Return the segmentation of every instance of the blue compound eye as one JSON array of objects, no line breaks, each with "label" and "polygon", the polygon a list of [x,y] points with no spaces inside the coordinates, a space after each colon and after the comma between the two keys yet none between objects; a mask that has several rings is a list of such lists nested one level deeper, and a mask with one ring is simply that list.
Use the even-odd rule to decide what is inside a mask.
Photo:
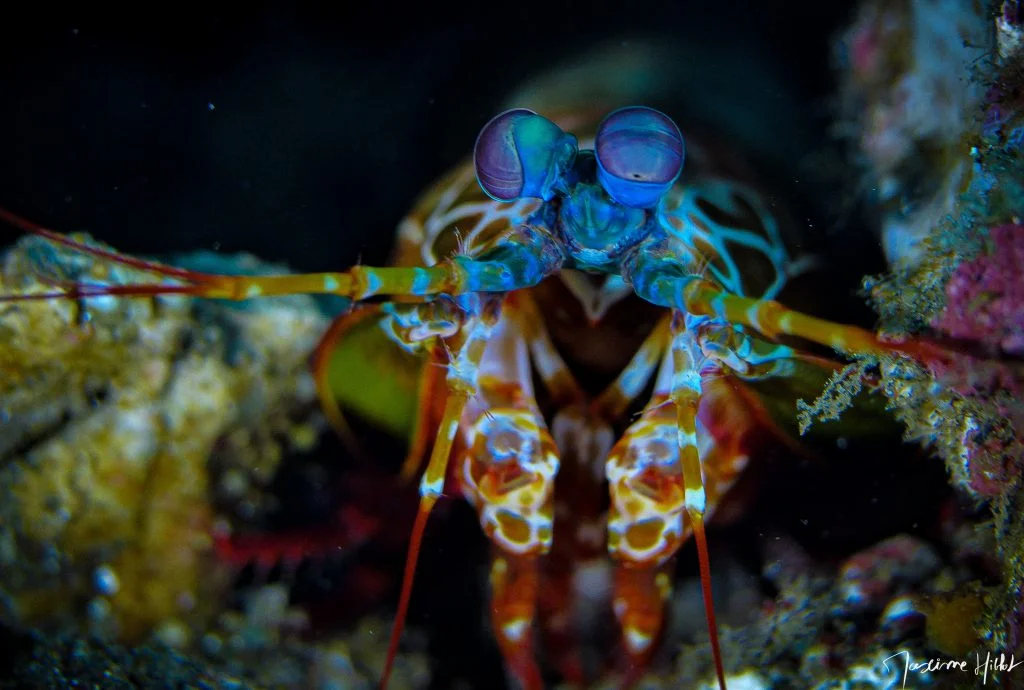
[{"label": "blue compound eye", "polygon": [[645,107],[629,107],[617,110],[607,116],[599,127],[595,141],[595,153],[598,164],[598,178],[601,185],[614,200],[628,207],[637,208],[652,208],[678,179],[683,167],[685,148],[681,132],[675,123],[661,112]]},{"label": "blue compound eye", "polygon": [[520,108],[507,111],[494,118],[481,130],[474,147],[474,163],[478,181],[484,192],[497,201],[507,202],[522,198],[539,198],[546,201],[553,197],[556,184],[573,163],[577,150],[576,137],[563,131],[551,121],[529,110]]}]

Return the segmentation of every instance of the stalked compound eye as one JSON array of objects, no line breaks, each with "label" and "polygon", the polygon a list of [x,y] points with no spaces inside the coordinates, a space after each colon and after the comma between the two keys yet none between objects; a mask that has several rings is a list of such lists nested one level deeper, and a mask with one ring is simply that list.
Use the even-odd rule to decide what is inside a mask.
[{"label": "stalked compound eye", "polygon": [[673,185],[682,171],[685,154],[684,142],[678,126],[666,115],[650,108],[637,106],[619,109],[608,115],[601,124],[595,137],[595,153],[598,164],[598,179],[605,191],[619,203],[631,208],[647,208],[655,206],[660,199]]},{"label": "stalked compound eye", "polygon": [[522,198],[539,198],[547,201],[553,197],[555,184],[574,161],[577,150],[576,137],[563,131],[553,122],[527,109],[514,109],[505,112],[492,119],[481,131],[475,144],[474,161],[478,181],[485,194],[498,201],[507,202]]}]

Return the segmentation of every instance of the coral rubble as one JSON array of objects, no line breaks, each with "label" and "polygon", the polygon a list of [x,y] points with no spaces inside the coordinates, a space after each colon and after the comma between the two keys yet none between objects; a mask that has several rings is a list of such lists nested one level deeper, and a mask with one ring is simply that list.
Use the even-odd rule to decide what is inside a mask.
[{"label": "coral rubble", "polygon": [[[900,689],[906,668],[944,655],[931,649],[925,634],[926,613],[934,609],[933,599],[956,600],[963,588],[953,564],[942,559],[928,543],[907,535],[898,535],[858,552],[830,570],[816,563],[794,542],[783,536],[770,541],[762,576],[778,588],[777,597],[767,600],[751,621],[739,627],[725,626],[721,632],[729,688],[843,690]],[[648,688],[693,687],[712,690],[711,660],[706,639],[683,646],[674,675],[665,683],[649,677]],[[914,687],[952,687],[957,680],[971,686],[975,676],[957,669],[953,671],[912,672]],[[961,617],[955,629],[972,628]]]},{"label": "coral rubble", "polygon": [[[10,638],[10,672],[0,673],[0,687],[59,687],[100,677],[105,687],[292,688],[369,688],[382,670],[386,624],[368,618],[352,633],[331,633],[309,643],[306,614],[291,606],[285,585],[251,586],[241,612],[228,609],[234,597],[227,565],[215,557],[215,507],[250,520],[266,511],[267,488],[288,453],[312,446],[326,426],[318,410],[307,360],[328,323],[314,298],[298,296],[235,303],[163,296],[151,299],[97,298],[10,302],[0,306],[0,411],[0,630]],[[153,282],[153,275],[77,253],[31,236],[6,251],[0,271],[0,294],[52,292],[63,282],[106,284]],[[201,253],[174,258],[174,264],[223,273],[283,272],[248,256],[226,257]],[[423,655],[404,653],[396,662],[394,687],[419,688],[430,682]],[[84,235],[75,239],[102,247]]]},{"label": "coral rubble", "polygon": [[[865,3],[854,26],[844,39],[847,98],[866,107],[867,116],[855,122],[860,159],[867,162],[866,177],[881,189],[895,188],[910,201],[899,218],[883,202],[879,208],[892,272],[865,280],[865,290],[881,316],[881,330],[899,337],[910,333],[938,339],[957,355],[949,362],[920,365],[896,358],[865,359],[851,366],[841,380],[869,371],[897,417],[906,424],[908,439],[920,441],[945,462],[950,481],[964,504],[976,507],[976,529],[989,531],[990,538],[979,552],[990,565],[975,572],[992,585],[982,594],[966,592],[947,599],[933,598],[922,609],[928,620],[930,649],[953,646],[961,653],[973,642],[979,655],[1024,653],[1022,590],[1024,583],[1024,488],[1023,484],[1024,372],[1019,359],[1024,349],[1024,164],[1024,56],[1019,3],[1008,0],[989,10],[971,3],[927,2]],[[954,13],[933,27],[949,34],[944,41],[932,40],[929,60],[916,47],[924,31],[921,12]],[[838,386],[803,411],[821,419],[834,418],[847,403]],[[895,156],[884,157],[873,143],[887,132]],[[914,89],[931,106],[924,110],[912,110]],[[924,122],[910,117],[914,111],[927,116]],[[928,194],[912,194],[918,183]],[[944,82],[943,98],[933,97]],[[934,126],[948,116],[948,126]]]},{"label": "coral rubble", "polygon": [[[125,299],[106,297],[7,303],[0,306],[0,406],[5,420],[0,433],[0,588],[4,621],[66,632],[89,632],[125,642],[140,642],[154,633],[175,644],[186,644],[196,627],[217,609],[222,592],[210,574],[211,519],[208,459],[230,437],[248,433],[249,445],[235,445],[235,464],[268,477],[282,453],[273,449],[299,436],[316,404],[305,361],[327,321],[308,297],[257,302],[240,309],[176,297]],[[25,238],[5,254],[0,289],[5,294],[53,290],[62,281],[121,283],[154,280],[136,270],[76,254],[38,238]],[[238,270],[260,269],[245,258],[238,260]]]}]

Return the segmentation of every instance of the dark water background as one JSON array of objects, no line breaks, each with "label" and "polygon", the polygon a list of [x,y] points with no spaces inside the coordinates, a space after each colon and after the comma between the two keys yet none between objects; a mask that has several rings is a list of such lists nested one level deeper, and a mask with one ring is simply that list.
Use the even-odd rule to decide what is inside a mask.
[{"label": "dark water background", "polygon": [[[519,82],[605,40],[634,40],[648,36],[705,46],[709,74],[720,59],[751,65],[720,76],[725,89],[680,95],[688,101],[735,99],[732,111],[802,107],[786,133],[765,125],[764,141],[797,136],[813,147],[828,119],[830,42],[852,11],[847,2],[528,2],[470,6],[418,3],[358,2],[328,10],[295,9],[272,3],[236,11],[176,5],[174,13],[145,6],[122,12],[84,11],[74,16],[27,6],[0,25],[0,205],[62,231],[86,230],[126,251],[151,253],[204,248],[252,252],[302,270],[337,270],[362,255],[367,261],[383,261],[397,222],[425,185],[471,150],[476,133]],[[762,66],[777,63],[776,78],[761,78]]]}]

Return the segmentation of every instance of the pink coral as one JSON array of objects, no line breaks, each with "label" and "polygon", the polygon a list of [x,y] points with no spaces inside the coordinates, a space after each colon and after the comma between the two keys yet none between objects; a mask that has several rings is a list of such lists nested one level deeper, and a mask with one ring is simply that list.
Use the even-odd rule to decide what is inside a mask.
[{"label": "pink coral", "polygon": [[960,265],[946,287],[946,309],[933,324],[935,328],[953,337],[999,346],[1003,351],[1014,354],[1024,354],[1024,225],[1008,225],[992,229],[990,233],[991,249],[989,253]]}]

